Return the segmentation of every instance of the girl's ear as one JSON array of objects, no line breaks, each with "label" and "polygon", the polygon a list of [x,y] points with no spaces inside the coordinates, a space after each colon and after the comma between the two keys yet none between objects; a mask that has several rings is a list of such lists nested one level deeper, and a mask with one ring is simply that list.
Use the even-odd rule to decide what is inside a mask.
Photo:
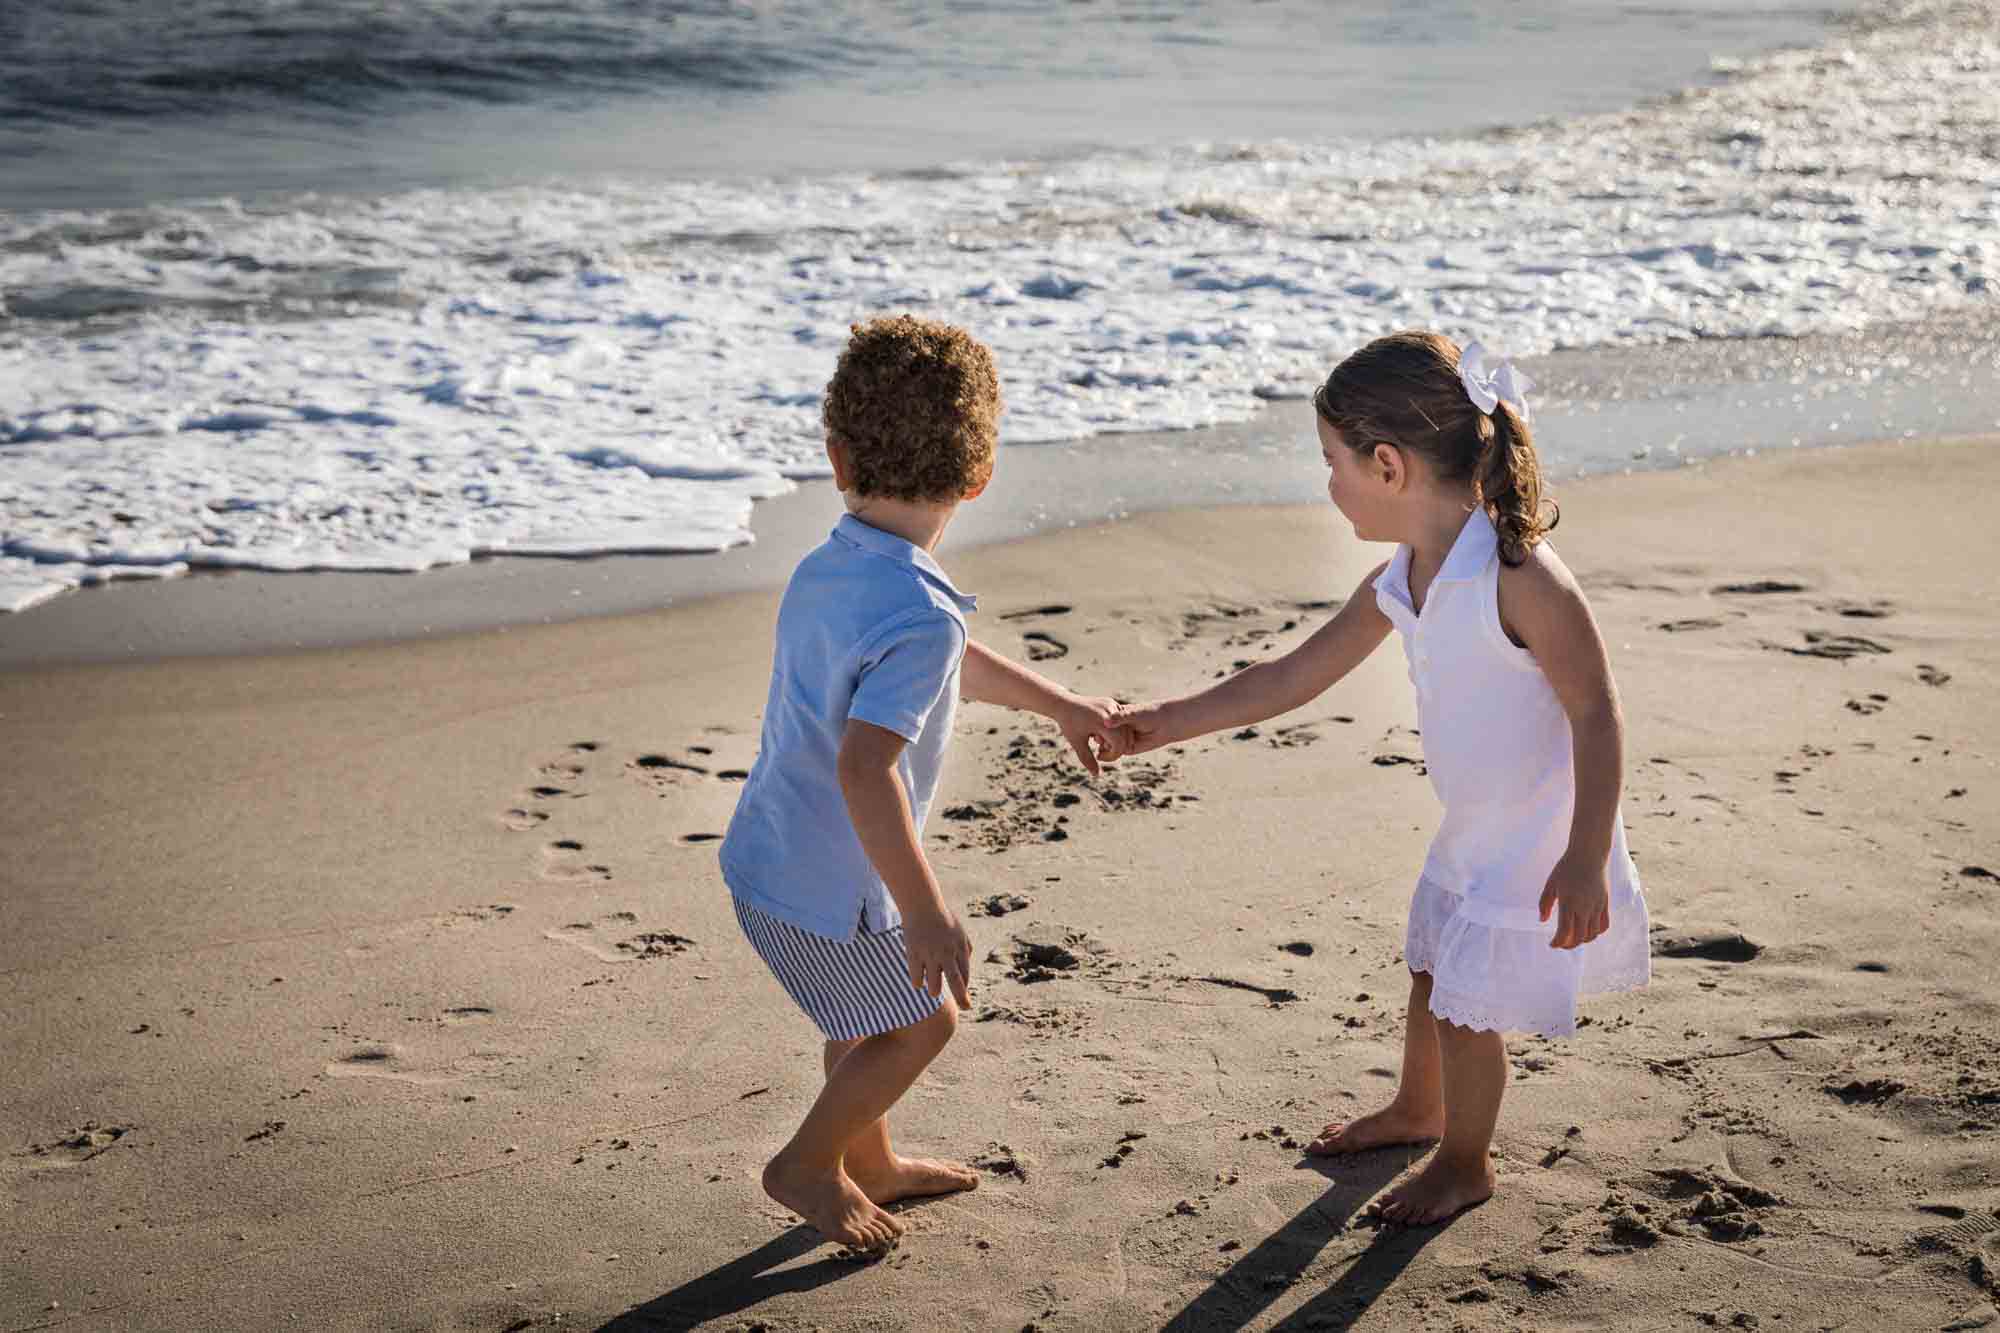
[{"label": "girl's ear", "polygon": [[825,444],[826,454],[834,474],[834,480],[837,490],[845,492],[851,488],[853,473],[853,462],[851,448],[843,441],[829,435]]},{"label": "girl's ear", "polygon": [[1378,441],[1373,447],[1371,458],[1376,471],[1386,486],[1393,491],[1400,491],[1407,485],[1409,478],[1408,462],[1400,448],[1385,441]]}]

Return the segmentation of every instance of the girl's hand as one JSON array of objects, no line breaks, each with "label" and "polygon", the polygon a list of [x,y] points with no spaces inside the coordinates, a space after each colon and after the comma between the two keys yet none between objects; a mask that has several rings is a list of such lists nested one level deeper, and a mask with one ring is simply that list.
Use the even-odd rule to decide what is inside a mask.
[{"label": "girl's hand", "polygon": [[912,985],[937,997],[948,987],[962,1009],[970,1006],[969,978],[973,943],[955,914],[940,904],[936,909],[906,915],[903,924],[907,964]]},{"label": "girl's hand", "polygon": [[1551,948],[1566,949],[1579,947],[1605,933],[1610,927],[1610,910],[1607,877],[1607,857],[1581,858],[1565,855],[1552,872],[1539,901],[1540,919],[1546,923],[1553,909],[1557,911],[1557,929],[1551,941]]},{"label": "girl's hand", "polygon": [[1100,763],[1115,762],[1125,751],[1121,741],[1123,719],[1119,702],[1109,697],[1073,697],[1066,708],[1054,718],[1079,761],[1093,777],[1100,775]]}]

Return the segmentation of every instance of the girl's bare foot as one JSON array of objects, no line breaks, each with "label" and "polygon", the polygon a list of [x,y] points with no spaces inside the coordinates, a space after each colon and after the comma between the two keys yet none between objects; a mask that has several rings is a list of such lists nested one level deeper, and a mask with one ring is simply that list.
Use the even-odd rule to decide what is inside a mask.
[{"label": "girl's bare foot", "polygon": [[782,1155],[766,1165],[761,1183],[769,1197],[795,1212],[831,1240],[859,1251],[876,1250],[892,1245],[905,1231],[902,1223],[876,1206],[838,1166],[831,1174],[802,1170],[784,1161]]},{"label": "girl's bare foot", "polygon": [[1378,1211],[1383,1218],[1398,1225],[1415,1226],[1440,1222],[1491,1197],[1496,1185],[1497,1178],[1489,1160],[1483,1156],[1476,1162],[1466,1164],[1440,1155],[1434,1157],[1421,1171],[1392,1190],[1379,1205]]},{"label": "girl's bare foot", "polygon": [[847,1172],[867,1198],[878,1206],[904,1199],[934,1196],[975,1189],[979,1183],[978,1174],[961,1163],[891,1156],[885,1164],[858,1166],[850,1160]]},{"label": "girl's bare foot", "polygon": [[1318,1156],[1343,1155],[1385,1146],[1424,1143],[1440,1138],[1444,1130],[1444,1113],[1441,1105],[1428,1112],[1416,1112],[1397,1102],[1392,1102],[1389,1106],[1349,1122],[1329,1122],[1306,1147],[1306,1154]]}]

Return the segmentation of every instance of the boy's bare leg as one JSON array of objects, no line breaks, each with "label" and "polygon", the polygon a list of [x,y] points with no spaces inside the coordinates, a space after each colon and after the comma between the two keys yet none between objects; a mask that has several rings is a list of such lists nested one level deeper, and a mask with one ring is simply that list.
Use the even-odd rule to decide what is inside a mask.
[{"label": "boy's bare leg", "polygon": [[858,1249],[877,1248],[890,1243],[904,1232],[903,1224],[873,1203],[842,1167],[846,1149],[856,1134],[884,1116],[948,1042],[956,1026],[956,1010],[948,998],[942,1008],[922,1022],[860,1041],[840,1059],[792,1140],[769,1162],[763,1173],[763,1187],[771,1197],[800,1214],[829,1238]]},{"label": "boy's bare leg", "polygon": [[[899,1156],[891,1145],[887,1119],[884,1115],[859,1131],[849,1142],[844,1153],[844,1171],[874,1204],[884,1205],[903,1199],[939,1195],[973,1189],[980,1183],[977,1173],[961,1163]],[[825,1047],[825,1071],[829,1080],[840,1061],[860,1043],[856,1041],[828,1042]]]},{"label": "boy's bare leg", "polygon": [[1395,1095],[1388,1106],[1349,1122],[1331,1121],[1305,1149],[1309,1155],[1332,1156],[1391,1145],[1426,1142],[1438,1138],[1447,1128],[1437,1022],[1428,1009],[1433,980],[1429,973],[1413,972],[1407,1014],[1401,1076]]},{"label": "boy's bare leg", "polygon": [[1496,1182],[1489,1151],[1508,1077],[1503,1036],[1499,1033],[1465,1028],[1442,1020],[1436,1024],[1444,1074],[1445,1130],[1437,1152],[1418,1174],[1393,1189],[1381,1204],[1382,1217],[1399,1224],[1418,1225],[1441,1221],[1492,1196]]}]

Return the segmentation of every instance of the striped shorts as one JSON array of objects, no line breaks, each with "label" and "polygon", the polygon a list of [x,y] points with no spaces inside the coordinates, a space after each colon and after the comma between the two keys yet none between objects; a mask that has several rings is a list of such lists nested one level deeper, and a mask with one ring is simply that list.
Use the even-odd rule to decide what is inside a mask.
[{"label": "striped shorts", "polygon": [[902,926],[841,941],[809,932],[776,918],[732,895],[739,923],[748,941],[788,994],[830,1041],[848,1041],[877,1035],[924,1021],[940,1007],[942,1001],[910,983]]}]

